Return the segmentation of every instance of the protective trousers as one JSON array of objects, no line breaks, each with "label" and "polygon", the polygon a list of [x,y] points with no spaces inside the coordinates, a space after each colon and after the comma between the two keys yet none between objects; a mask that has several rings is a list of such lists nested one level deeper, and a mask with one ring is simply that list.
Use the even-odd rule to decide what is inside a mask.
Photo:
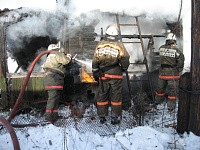
[{"label": "protective trousers", "polygon": [[167,102],[169,110],[170,109],[174,109],[175,105],[176,105],[176,101],[178,94],[178,89],[177,91],[178,83],[179,79],[167,79],[159,78],[158,81],[156,93],[156,101],[157,103],[161,103],[164,99],[165,91],[168,85],[168,98]]},{"label": "protective trousers", "polygon": [[99,82],[98,94],[97,105],[97,112],[100,117],[103,117],[108,115],[108,111],[109,103],[111,104],[112,115],[116,116],[117,117],[121,115],[122,109],[122,79],[114,79],[108,78],[104,80],[103,81],[104,94],[102,91],[101,84],[101,82]]},{"label": "protective trousers", "polygon": [[49,91],[48,92],[48,99],[46,108],[45,119],[53,123],[57,120],[58,116],[58,109],[60,98],[60,92],[62,91],[56,90],[51,90]]},{"label": "protective trousers", "polygon": [[53,123],[58,119],[58,109],[59,103],[61,96],[60,94],[63,89],[64,80],[64,76],[63,75],[51,72],[47,72],[44,78],[45,91],[46,89],[48,92],[48,100],[46,108],[45,119]]}]

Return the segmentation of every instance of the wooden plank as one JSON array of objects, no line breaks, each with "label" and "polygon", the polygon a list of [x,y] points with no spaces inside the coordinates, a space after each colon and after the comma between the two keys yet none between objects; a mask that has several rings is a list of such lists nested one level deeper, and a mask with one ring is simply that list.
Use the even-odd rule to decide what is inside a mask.
[{"label": "wooden plank", "polygon": [[[43,77],[32,77],[34,78],[29,78],[29,80],[26,87],[24,94],[22,99],[25,101],[31,102],[43,100],[46,100],[48,96],[47,93],[44,88]],[[20,92],[21,92],[22,87],[24,84],[25,78],[12,78],[12,90],[11,94],[13,98],[12,99],[12,104],[15,103],[18,97]]]},{"label": "wooden plank", "polygon": [[[10,73],[6,75],[8,76],[6,77],[13,78],[26,78],[27,74],[25,73],[21,74],[15,73]],[[33,72],[30,76],[30,78],[35,77],[44,77],[44,73],[37,74],[39,73],[35,74]]]},{"label": "wooden plank", "polygon": [[167,128],[171,127],[176,128],[177,124],[176,123],[172,123],[174,124],[169,124],[164,126]]},{"label": "wooden plank", "polygon": [[6,83],[5,78],[0,78],[1,80],[0,84],[1,86],[1,101],[2,107],[8,107],[8,100],[7,91],[7,87]]},{"label": "wooden plank", "polygon": [[0,107],[0,110],[6,109],[4,107]]},{"label": "wooden plank", "polygon": [[0,49],[0,76],[1,82],[0,80],[1,96],[1,102],[3,107],[7,107],[8,105],[8,91],[6,76],[7,71],[8,73],[7,64],[7,51],[6,53],[7,48],[6,37],[6,30],[7,26],[3,23],[1,23],[0,26],[0,46],[1,44]]}]

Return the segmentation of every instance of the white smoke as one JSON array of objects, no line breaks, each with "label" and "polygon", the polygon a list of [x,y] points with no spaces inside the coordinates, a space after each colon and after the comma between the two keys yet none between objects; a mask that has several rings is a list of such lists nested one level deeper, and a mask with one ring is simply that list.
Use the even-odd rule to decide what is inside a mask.
[{"label": "white smoke", "polygon": [[177,16],[177,15],[179,11],[180,4],[180,0],[170,0],[166,1],[154,0],[148,1],[150,0],[139,0],[141,1],[135,0],[122,0],[124,1],[106,0],[97,1],[89,0],[72,0],[71,3],[71,7],[75,8],[74,9],[74,13],[73,11],[74,16],[79,16],[80,14],[90,12],[90,11],[99,9],[100,11],[105,12],[117,13],[129,15],[134,16],[139,16],[144,14],[151,17],[162,17],[166,18],[169,16]]},{"label": "white smoke", "polygon": [[[75,12],[73,14],[77,16],[84,12],[89,12],[92,10],[99,10],[102,12],[111,12],[117,13],[122,15],[124,14],[130,16],[142,16],[139,19],[142,34],[166,34],[165,30],[163,29],[167,29],[166,22],[177,22],[181,6],[182,1],[182,7],[180,20],[182,21],[183,29],[183,39],[177,39],[177,46],[182,50],[185,55],[185,62],[184,71],[189,71],[190,67],[191,55],[191,1],[171,0],[166,1],[154,0],[149,1],[147,0],[134,0],[112,1],[114,0],[108,1],[104,0],[100,1],[96,1],[88,0],[84,1],[78,0],[74,0],[72,5],[76,6]],[[100,35],[100,28],[104,28],[104,34],[107,25],[112,24],[116,24],[116,18],[111,18],[108,16],[96,16],[100,21],[96,28],[96,32]],[[127,49],[130,49],[129,53],[131,53],[133,58],[130,58],[133,62],[141,57],[141,50],[138,50],[138,47],[135,46],[133,47],[128,46]],[[154,38],[155,40],[154,42],[155,50],[158,50],[159,46],[165,43],[165,38]],[[121,23],[133,23],[134,18],[130,19],[131,17],[127,18],[125,16],[119,19]],[[121,34],[130,34],[131,29],[127,30],[129,31],[121,29],[123,33]],[[144,39],[144,46],[147,46],[147,41]],[[131,33],[137,33],[136,29]],[[90,5],[84,5],[84,3],[88,4]]]},{"label": "white smoke", "polygon": [[[24,44],[23,41],[25,37],[28,41],[28,39],[35,36],[49,36],[53,38],[58,38],[60,34],[60,28],[63,26],[64,22],[63,17],[58,15],[54,13],[47,12],[39,10],[34,10],[25,8],[15,12],[14,15],[16,16],[13,16],[13,12],[10,13],[8,18],[11,20],[15,21],[15,19],[17,23],[14,24],[8,27],[7,32],[7,37],[8,41],[11,41],[10,46],[13,47],[22,48]],[[23,17],[22,18],[22,14],[25,15],[26,15],[26,13],[30,15]],[[17,20],[22,19],[22,21],[18,22],[17,21]]]},{"label": "white smoke", "polygon": [[[150,34],[167,35],[167,30],[166,32],[167,27],[166,22],[177,22],[181,6],[181,1],[182,3],[181,17],[180,19],[183,24],[183,39],[177,39],[177,46],[184,52],[185,56],[191,55],[191,28],[191,1],[171,0],[166,1],[154,0],[149,1],[147,0],[127,0],[119,1],[109,0],[111,1],[103,0],[99,1],[87,0],[84,1],[80,0],[72,0],[69,7],[73,8],[73,13],[69,14],[71,19],[79,17],[81,14],[85,13],[88,18],[95,18],[101,21],[97,24],[95,32],[100,35],[102,27],[105,34],[106,27],[110,24],[116,24],[116,19],[113,15],[113,17],[101,12],[117,13],[124,16],[120,18],[120,23],[134,23],[134,16],[140,16],[139,19],[142,34]],[[129,51],[131,55],[131,61],[133,62],[141,58],[142,60],[142,50],[139,49],[142,47],[137,46],[129,45],[131,46],[126,46]],[[165,43],[165,38],[155,38],[154,44],[156,50],[158,50],[159,46]],[[122,34],[129,34],[131,33],[136,34],[138,33],[136,29],[125,29],[121,28]],[[190,68],[190,57],[186,57],[185,64],[185,68]],[[144,40],[144,45],[146,49],[148,40]],[[85,23],[89,22],[85,18]]]},{"label": "white smoke", "polygon": [[190,70],[191,54],[191,15],[192,17],[191,10],[191,1],[184,1],[183,4],[183,11],[182,15],[183,21],[183,51],[185,55],[185,60],[184,71],[189,72]]},{"label": "white smoke", "polygon": [[[95,31],[99,36],[101,33],[101,28],[103,28],[104,34],[106,27],[110,24],[116,24],[116,18],[108,13],[117,13],[123,17],[120,17],[120,23],[133,23],[134,16],[140,16],[139,19],[142,34],[166,34],[166,22],[177,22],[181,4],[181,0],[167,0],[169,1],[154,0],[148,1],[150,0],[125,0],[121,1],[107,0],[96,1],[92,0],[57,0],[57,4],[52,0],[34,0],[26,1],[23,5],[21,2],[25,0],[18,0],[21,7],[28,7],[10,13],[8,17],[2,19],[9,21],[13,19],[17,20],[22,12],[32,13],[36,13],[37,15],[27,17],[23,17],[24,20],[20,22],[9,27],[7,34],[10,41],[16,41],[11,44],[11,46],[23,46],[23,42],[19,41],[23,37],[29,37],[34,36],[46,35],[58,38],[61,36],[66,35],[66,38],[71,38],[67,35],[72,35],[70,33],[74,32],[79,29],[80,26],[84,25],[88,25],[94,23],[97,19],[99,22],[96,26]],[[191,33],[191,25],[190,27],[191,17],[190,2],[183,1],[183,6],[181,16],[183,23],[183,44],[180,42],[178,42],[178,46],[183,45],[183,52],[187,55],[186,53],[191,51],[190,45],[191,37],[189,36]],[[164,38],[159,38],[154,40],[156,49],[162,44],[164,44],[165,40]],[[133,55],[131,51],[131,55],[133,61],[135,61],[141,57],[141,53],[136,51]],[[190,59],[186,58],[186,67],[190,63]],[[121,34],[126,34],[131,31],[123,30],[122,28],[123,33]],[[144,40],[145,47],[146,49],[148,41]],[[134,34],[138,34],[135,29],[131,32]],[[8,0],[10,3],[14,6],[15,2]],[[34,1],[34,5],[27,5],[32,3]],[[0,1],[0,6],[3,6]],[[138,47],[133,48],[138,50]],[[47,5],[50,5],[48,9]],[[45,2],[45,5],[42,3]],[[36,4],[38,1],[38,5]],[[0,21],[2,21],[1,17]]]},{"label": "white smoke", "polygon": [[18,1],[14,0],[0,0],[0,9],[3,10],[5,8],[12,9],[16,9],[22,7],[32,8],[37,9],[41,9],[49,11],[50,10],[54,10],[56,6],[56,0],[16,0]]}]

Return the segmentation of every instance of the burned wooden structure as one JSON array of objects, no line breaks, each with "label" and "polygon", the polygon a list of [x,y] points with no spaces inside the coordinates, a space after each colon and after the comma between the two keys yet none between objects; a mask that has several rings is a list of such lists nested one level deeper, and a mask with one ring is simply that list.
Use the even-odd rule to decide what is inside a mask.
[{"label": "burned wooden structure", "polygon": [[[36,56],[36,49],[41,49],[39,48],[44,47],[44,51],[46,50],[49,44],[59,42],[54,38],[46,36],[32,37],[29,44],[25,38],[24,39],[25,46],[21,52],[14,53],[18,66],[15,72],[20,68],[26,72],[21,74],[9,73],[7,66],[7,52],[8,50],[6,38],[6,33],[7,27],[22,21],[25,16],[25,18],[30,15],[26,13],[24,14],[22,13],[19,19],[9,22],[6,21],[1,24],[0,32],[1,36],[1,45],[4,45],[0,48],[1,52],[1,101],[1,105],[6,108],[12,108],[16,101],[25,80],[27,68]],[[97,35],[94,31],[97,24],[98,20],[94,19],[90,24],[77,27],[74,28],[72,35],[68,35],[67,39],[64,30],[59,38],[60,42],[61,48],[64,48],[66,52],[70,53],[78,59],[86,61],[93,58],[94,51],[98,42],[97,37],[103,40],[103,32],[101,35]],[[75,75],[66,79],[66,83],[70,83],[65,86],[63,98],[67,101],[74,101],[74,99],[89,99],[93,94],[91,89],[96,88],[96,83],[92,79],[86,80],[92,76],[91,72],[87,70],[86,66],[83,64],[81,64],[80,68],[82,68],[79,75]],[[45,90],[44,91],[43,78],[44,72],[35,72],[31,74],[31,75],[26,88],[25,93],[23,96],[24,102],[29,101],[39,101],[47,99],[47,94]],[[163,37],[166,35],[140,35],[133,34],[131,35],[122,35],[122,38],[133,39],[138,39],[143,38],[152,40],[152,37]],[[8,10],[1,12],[1,16],[5,16]],[[126,81],[123,87],[127,88]],[[80,96],[75,98],[74,98],[76,94]],[[36,15],[33,12],[31,15]],[[124,95],[127,95],[126,90],[125,93]],[[113,13],[112,16],[116,16]],[[141,77],[139,80],[142,81]],[[153,42],[151,45],[153,46]],[[85,90],[83,93],[83,89]]]},{"label": "burned wooden structure", "polygon": [[[47,50],[48,45],[54,43],[56,44],[58,41],[47,36],[43,37],[41,36],[37,37],[33,37],[29,43],[25,40],[26,45],[24,49],[20,52],[15,53],[15,57],[18,64],[18,68],[16,69],[15,73],[9,73],[8,68],[7,59],[8,59],[7,55],[8,49],[6,35],[6,31],[9,25],[15,24],[23,19],[23,17],[27,17],[28,15],[21,14],[21,19],[8,22],[6,20],[0,24],[0,44],[2,45],[0,48],[0,60],[1,58],[0,67],[0,72],[1,80],[0,84],[1,94],[0,106],[4,108],[12,108],[16,101],[22,88],[27,75],[28,67],[35,58],[37,49],[44,47],[43,51]],[[85,65],[80,65],[74,62],[76,68],[71,69],[67,72],[66,76],[65,83],[67,83],[64,87],[63,95],[62,97],[64,101],[74,101],[74,99],[90,99],[93,95],[91,88],[97,84],[94,80],[90,79],[85,69]],[[77,55],[77,58],[82,59],[89,58],[90,60],[93,56],[93,52],[98,42],[99,41],[95,41],[96,35],[94,32],[94,24],[86,26],[78,27],[80,29],[75,31],[72,37],[66,40],[64,37],[60,37],[61,48],[64,48],[66,53],[70,53],[74,56]],[[30,77],[24,93],[22,100],[25,106],[26,103],[47,100],[47,93],[44,88],[43,80],[44,72],[33,72]],[[13,10],[5,10],[0,12],[0,16],[5,16],[7,12],[11,11]],[[21,73],[16,73],[20,67],[25,72]],[[71,71],[76,72],[74,76],[71,75]]]},{"label": "burned wooden structure", "polygon": [[[1,63],[0,61],[1,91],[1,105],[6,108],[12,108],[14,105],[22,87],[26,76],[26,74],[9,74],[7,66],[7,52],[6,33],[7,23],[1,23],[0,30],[0,44],[2,45],[0,48],[0,55]],[[93,57],[94,50],[98,42],[95,40],[97,36],[101,37],[102,40],[104,35],[97,35],[94,31],[97,23],[96,20],[92,24],[85,26],[79,27],[79,30],[73,33],[73,37],[66,39],[64,37],[60,37],[61,47],[65,49],[65,51],[70,53],[78,58],[83,60],[90,59]],[[93,99],[94,94],[92,90],[98,85],[94,82],[89,82],[85,79],[91,76],[91,73],[86,70],[84,70],[85,66],[81,66],[81,73],[72,77],[67,78],[65,82],[70,83],[68,86],[65,86],[63,97],[64,101],[72,101],[85,99],[89,100]],[[23,97],[23,102],[33,102],[38,101],[47,100],[47,94],[44,89],[43,80],[43,73],[32,73],[29,80],[25,93]],[[191,112],[190,116],[188,112],[191,108],[197,106],[191,104],[189,109],[187,104],[191,103],[189,95],[180,91],[179,114],[179,125],[181,124],[183,126],[178,126],[178,132],[188,131],[189,120],[190,122],[190,130],[199,133],[199,127],[193,126],[191,120],[192,120],[191,116],[195,116],[198,109],[195,108],[195,112]],[[139,35],[133,34],[131,35],[121,35],[122,38],[133,39],[131,38],[137,39],[144,38],[149,39],[149,45],[153,56],[157,55],[154,51],[153,39],[159,37],[166,37],[163,35]],[[131,78],[133,87],[133,83],[136,91],[139,88],[135,86],[137,83],[135,82],[140,82],[139,89],[140,87],[141,91],[150,91],[150,88],[145,85],[147,85],[144,81],[146,77],[147,80],[147,75],[143,75],[139,77],[139,78],[133,75]],[[180,88],[190,90],[191,86],[187,86],[190,83],[188,74],[186,74],[181,77],[181,81]],[[57,42],[55,39],[51,40],[47,37],[40,37],[40,40],[45,40],[45,45],[42,45],[46,48],[52,41]],[[157,80],[157,70],[150,73],[151,77],[155,84]],[[196,66],[198,59],[195,58],[199,55],[195,55],[197,52],[193,55],[195,61],[193,62]],[[192,70],[195,72],[191,73],[197,77],[194,78],[198,78],[198,70]],[[172,31],[175,24],[168,24],[168,26]],[[192,95],[195,97],[193,103],[200,105],[196,99],[196,95]],[[180,25],[179,31],[179,35],[181,38],[182,29]],[[19,67],[23,67],[23,62],[19,62]],[[124,87],[128,87],[127,86],[126,80],[123,84]],[[193,87],[193,90],[198,90],[198,87]],[[124,95],[128,95],[127,89]],[[198,118],[196,118],[195,122],[198,122]],[[33,43],[38,41],[36,39]],[[85,72],[86,71],[86,76],[84,76]],[[195,49],[197,45],[193,47]],[[151,63],[157,63],[156,61]],[[197,34],[198,32],[194,33]]]}]

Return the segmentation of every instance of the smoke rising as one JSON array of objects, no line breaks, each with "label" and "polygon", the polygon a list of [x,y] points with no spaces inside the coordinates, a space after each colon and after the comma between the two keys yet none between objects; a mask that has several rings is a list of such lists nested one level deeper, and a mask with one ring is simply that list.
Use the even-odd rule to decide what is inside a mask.
[{"label": "smoke rising", "polygon": [[[115,16],[110,14],[117,13],[120,15],[120,23],[134,23],[135,21],[133,16],[140,16],[139,18],[142,34],[161,34],[166,35],[167,31],[165,30],[167,27],[166,22],[175,22],[177,21],[180,8],[180,0],[170,0],[166,1],[154,0],[149,1],[145,0],[130,0],[116,1],[112,0],[108,1],[104,0],[99,1],[87,0],[57,0],[57,4],[52,0],[49,1],[45,0],[40,0],[40,2],[32,7],[24,4],[25,8],[15,10],[9,13],[7,17],[1,17],[0,21],[8,21],[16,21],[17,23],[14,24],[8,27],[7,32],[7,39],[10,53],[17,52],[24,47],[24,39],[28,43],[31,37],[46,36],[56,39],[65,38],[66,40],[72,36],[79,30],[81,26],[93,24],[98,23],[95,28],[95,32],[100,36],[102,27],[104,34],[106,27],[110,24],[116,24],[116,20]],[[126,47],[131,54],[131,61],[135,62],[141,59],[142,54],[138,47],[134,47],[131,45]],[[188,13],[190,5],[184,1],[183,4],[183,12],[182,16],[189,18]],[[164,44],[165,38],[159,38],[154,41],[156,50],[162,44]],[[134,34],[138,34],[137,29],[122,29],[122,34],[130,34],[130,30]],[[189,41],[187,38],[188,30],[189,27],[187,26],[183,33],[184,37],[184,42]],[[46,5],[51,4],[51,7],[47,8],[43,8],[42,2],[46,2]],[[144,40],[145,49],[146,48],[149,40]],[[137,52],[133,52],[128,49],[137,49]],[[187,22],[185,18],[181,18],[183,22]],[[22,21],[17,22],[20,18]],[[12,2],[13,5],[16,2]],[[23,6],[22,2],[21,4],[22,8]],[[99,40],[98,38],[95,40]]]},{"label": "smoke rising", "polygon": [[108,12],[115,13],[124,14],[132,16],[136,16],[145,15],[151,17],[159,17],[166,18],[169,16],[173,17],[171,16],[177,17],[179,10],[180,5],[180,1],[178,0],[170,0],[166,1],[152,0],[151,1],[143,0],[137,1],[139,0],[127,0],[119,1],[109,0],[111,1],[105,0],[97,1],[87,0],[81,1],[83,0],[71,0],[70,6],[74,8],[74,13],[73,11],[74,16],[78,16],[82,13],[86,13],[98,9],[103,12]]}]

